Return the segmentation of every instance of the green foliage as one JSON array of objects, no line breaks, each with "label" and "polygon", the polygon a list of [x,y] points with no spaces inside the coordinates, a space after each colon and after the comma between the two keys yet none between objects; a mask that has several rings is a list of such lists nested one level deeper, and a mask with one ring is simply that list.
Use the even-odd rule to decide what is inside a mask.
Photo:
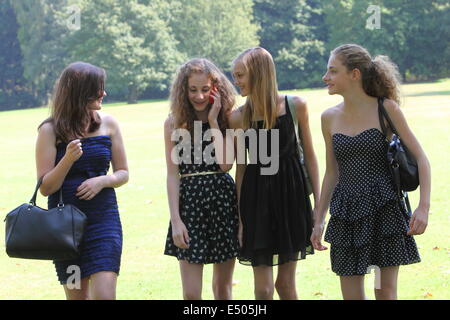
[{"label": "green foliage", "polygon": [[[232,0],[216,2],[208,0],[50,0],[2,0],[0,6],[0,105],[15,108],[45,104],[62,69],[71,62],[82,60],[105,68],[108,75],[107,86],[109,98],[134,102],[141,98],[165,97],[177,65],[189,58],[206,57],[228,73],[232,59],[244,49],[259,45],[272,52],[277,69],[277,76],[280,89],[302,88],[320,86],[330,50],[343,43],[357,43],[367,48],[373,55],[382,54],[389,55],[399,68],[406,81],[427,80],[450,76],[450,26],[447,22],[450,11],[450,3],[446,0],[413,1],[403,0],[284,0]],[[381,14],[380,29],[366,29],[366,22],[372,19],[373,13],[367,11],[370,5],[378,6]],[[70,5],[76,5],[80,10],[81,24],[79,30],[70,28]]]},{"label": "green foliage", "polygon": [[277,76],[280,89],[297,88],[316,85],[321,83],[321,75],[326,64],[325,51],[326,28],[323,27],[323,16],[320,1],[310,0],[291,0],[285,1],[263,0],[255,0],[255,17],[261,25],[260,36],[261,45],[271,53],[277,66]]},{"label": "green foliage", "polygon": [[153,5],[144,5],[134,0],[129,0],[125,6],[120,0],[83,0],[81,7],[82,22],[80,30],[72,32],[65,42],[69,52],[70,60],[82,60],[106,68],[108,76],[108,88],[117,93],[126,93],[128,103],[136,103],[140,93],[146,88],[152,86],[162,90],[167,88],[171,75],[176,65],[182,60],[182,55],[176,50],[174,37],[170,33],[166,22],[158,16],[157,8]]},{"label": "green foliage", "polygon": [[0,53],[1,51],[0,60],[0,110],[24,108],[32,106],[38,102],[34,98],[30,89],[26,87],[26,83],[23,77],[22,57],[19,43],[17,36],[18,26],[14,12],[9,1],[0,2]]},{"label": "green foliage", "polygon": [[22,64],[24,71],[23,75],[27,82],[28,86],[41,105],[46,103],[54,83],[65,64],[64,58],[67,53],[66,49],[61,44],[62,40],[66,33],[65,29],[56,21],[56,9],[67,7],[68,0],[55,0],[51,2],[44,0],[27,1],[21,0],[16,1],[10,1],[13,7],[19,24],[18,37],[23,58]]},{"label": "green foliage", "polygon": [[[448,76],[450,72],[449,64],[450,58],[449,54],[450,50],[449,46],[450,28],[449,23],[444,23],[449,15],[450,4],[444,0],[418,1],[394,0],[361,0],[357,1],[347,0],[334,0],[327,2],[324,8],[326,16],[326,24],[330,26],[330,37],[326,47],[328,51],[343,43],[357,43],[367,48],[372,55],[383,54],[390,56],[393,61],[399,65],[400,72],[406,80],[415,80],[420,79],[425,80]],[[369,5],[378,5],[381,11],[380,29],[366,29],[366,21],[372,15],[366,11]]]},{"label": "green foliage", "polygon": [[170,26],[178,42],[178,50],[184,54],[189,58],[200,57],[208,58],[224,70],[230,70],[231,61],[243,50],[258,45],[258,39],[256,34],[258,30],[258,25],[253,22],[252,0],[237,0],[219,1],[215,2],[208,0],[178,0],[176,1],[170,1],[171,5],[171,14],[168,18]]}]

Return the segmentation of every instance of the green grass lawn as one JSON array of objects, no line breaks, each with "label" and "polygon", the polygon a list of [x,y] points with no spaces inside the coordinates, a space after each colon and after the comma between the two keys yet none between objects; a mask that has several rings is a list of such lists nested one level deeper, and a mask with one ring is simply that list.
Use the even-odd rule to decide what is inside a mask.
[{"label": "green grass lawn", "polygon": [[[130,182],[117,190],[124,236],[122,262],[117,291],[117,299],[182,299],[178,261],[174,258],[163,255],[169,217],[166,192],[163,129],[163,122],[168,113],[168,101],[159,101],[131,105],[119,104],[105,105],[103,110],[112,115],[120,122],[125,142],[130,172]],[[399,299],[449,299],[450,254],[449,229],[449,167],[447,162],[450,158],[449,138],[450,134],[450,79],[432,83],[403,85],[404,99],[403,110],[411,127],[428,155],[432,168],[432,183],[431,212],[428,229],[424,235],[416,237],[422,260],[419,264],[401,267],[399,281]],[[34,149],[38,124],[49,115],[48,108],[4,112],[0,113],[1,142],[0,195],[0,214],[3,218],[12,209],[31,198],[36,179]],[[59,285],[52,261],[12,259],[6,255],[3,240],[0,244],[0,299],[65,299],[63,288]],[[330,269],[329,251],[317,253],[298,263],[297,284],[300,299],[341,299],[339,279]],[[341,96],[329,96],[324,89],[289,91],[306,98],[309,102],[310,124],[322,176],[325,168],[324,145],[320,129],[320,115],[324,110],[340,101]],[[235,299],[253,299],[253,275],[251,267],[241,266],[237,262],[234,277],[233,295]],[[211,284],[212,266],[206,266],[204,270],[203,299],[212,299]],[[366,290],[369,298],[373,298],[374,275],[366,276]],[[414,207],[418,202],[418,190],[410,195]],[[38,204],[46,207],[46,200],[42,196],[38,198]],[[4,226],[0,230],[0,238],[4,239]]]}]

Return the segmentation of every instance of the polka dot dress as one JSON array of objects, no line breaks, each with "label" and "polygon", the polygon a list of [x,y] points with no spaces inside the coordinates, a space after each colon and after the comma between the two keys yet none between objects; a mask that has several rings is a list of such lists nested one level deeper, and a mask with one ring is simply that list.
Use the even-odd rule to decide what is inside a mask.
[{"label": "polka dot dress", "polygon": [[363,275],[370,272],[370,266],[383,267],[405,265],[420,262],[420,258],[414,238],[406,235],[409,229],[410,214],[401,208],[396,194],[386,158],[388,143],[381,131],[376,128],[372,128],[364,131],[355,136],[349,136],[339,133],[334,134],[332,138],[333,147],[339,170],[339,177],[330,204],[330,218],[324,239],[332,245],[330,250],[332,270],[339,276]]},{"label": "polka dot dress", "polygon": [[[188,249],[181,249],[175,246],[172,236],[172,227],[170,223],[169,225],[164,254],[177,257],[178,260],[185,260],[190,263],[202,264],[221,263],[237,256],[239,251],[239,244],[237,236],[238,228],[237,200],[235,184],[231,176],[227,173],[199,175],[180,178],[179,199],[179,207],[180,217],[188,231],[190,241]],[[202,154],[211,142],[205,141],[197,147],[203,150],[197,150],[193,147],[191,151],[191,165],[183,162],[179,166],[180,174],[214,171],[221,171],[217,163],[207,164],[205,160],[195,165],[194,154]],[[203,132],[209,128],[209,123],[204,123],[202,128]],[[211,154],[214,156],[214,150]]]}]

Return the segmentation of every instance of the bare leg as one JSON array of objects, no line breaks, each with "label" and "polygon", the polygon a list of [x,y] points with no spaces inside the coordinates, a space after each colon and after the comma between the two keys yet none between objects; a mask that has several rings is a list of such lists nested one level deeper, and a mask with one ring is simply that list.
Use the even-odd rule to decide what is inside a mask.
[{"label": "bare leg", "polygon": [[183,298],[186,300],[201,300],[202,288],[203,264],[191,264],[184,260],[179,260],[181,274],[183,291]]},{"label": "bare leg", "polygon": [[295,277],[296,271],[297,261],[293,261],[278,266],[278,271],[277,278],[275,283],[275,287],[280,298],[280,300],[298,300],[296,289]]},{"label": "bare leg", "polygon": [[260,266],[256,267],[253,267],[254,275],[255,297],[256,300],[273,300],[274,289],[273,272],[273,267],[269,266]]},{"label": "bare leg", "polygon": [[364,288],[364,275],[360,276],[341,276],[340,278],[342,295],[344,300],[366,300]]},{"label": "bare leg", "polygon": [[88,300],[90,299],[89,294],[89,277],[87,277],[81,279],[81,283],[80,289],[69,289],[67,285],[63,285],[67,301],[68,300]]},{"label": "bare leg", "polygon": [[91,298],[94,300],[116,300],[117,273],[110,271],[101,271],[90,276],[91,280],[90,284],[90,288]]},{"label": "bare leg", "polygon": [[398,278],[399,266],[388,267],[380,268],[381,284],[381,289],[375,289],[375,296],[377,300],[397,300],[397,282]]},{"label": "bare leg", "polygon": [[235,258],[233,258],[219,264],[214,264],[213,271],[213,290],[214,296],[216,300],[232,300],[232,279],[235,263]]}]

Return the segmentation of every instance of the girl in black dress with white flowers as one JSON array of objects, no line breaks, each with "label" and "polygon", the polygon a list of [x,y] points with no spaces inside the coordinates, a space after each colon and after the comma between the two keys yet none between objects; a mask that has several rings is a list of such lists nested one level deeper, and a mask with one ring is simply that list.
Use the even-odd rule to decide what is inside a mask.
[{"label": "girl in black dress with white flowers", "polygon": [[[225,141],[225,130],[228,126],[227,115],[234,105],[235,93],[233,86],[220,70],[207,59],[193,59],[182,65],[178,70],[172,85],[170,96],[171,112],[164,125],[167,172],[167,188],[170,211],[170,223],[164,254],[177,257],[179,261],[183,288],[183,298],[188,299],[201,299],[203,265],[214,264],[213,279],[213,291],[215,299],[231,299],[232,277],[236,257],[239,249],[237,236],[238,222],[235,186],[234,181],[228,173],[232,166],[234,158],[227,162],[227,148],[233,147],[233,140]],[[213,142],[206,138],[198,143],[189,137],[204,136],[211,131]],[[190,136],[179,141],[173,137],[186,133]],[[187,145],[192,148],[174,152],[178,146]],[[214,159],[207,159],[209,154]]]},{"label": "girl in black dress with white flowers", "polygon": [[[367,50],[357,45],[350,44],[340,46],[332,51],[329,59],[327,71],[323,78],[328,87],[329,94],[343,95],[344,101],[322,113],[322,130],[326,146],[326,169],[319,206],[316,212],[314,229],[311,240],[316,250],[327,249],[321,243],[326,212],[330,204],[330,217],[324,240],[331,243],[331,260],[332,270],[340,277],[343,299],[365,299],[364,286],[364,276],[374,265],[380,269],[380,288],[375,289],[376,299],[397,299],[397,279],[400,265],[412,264],[420,261],[418,250],[412,235],[422,234],[426,229],[430,202],[430,165],[424,152],[408,125],[400,108],[399,77],[396,67],[386,56],[379,56],[373,60]],[[378,98],[384,98],[383,104],[399,135],[418,163],[420,182],[420,199],[418,207],[412,215],[401,207],[390,174],[386,157],[388,142],[387,137],[381,132],[378,111]]]}]

